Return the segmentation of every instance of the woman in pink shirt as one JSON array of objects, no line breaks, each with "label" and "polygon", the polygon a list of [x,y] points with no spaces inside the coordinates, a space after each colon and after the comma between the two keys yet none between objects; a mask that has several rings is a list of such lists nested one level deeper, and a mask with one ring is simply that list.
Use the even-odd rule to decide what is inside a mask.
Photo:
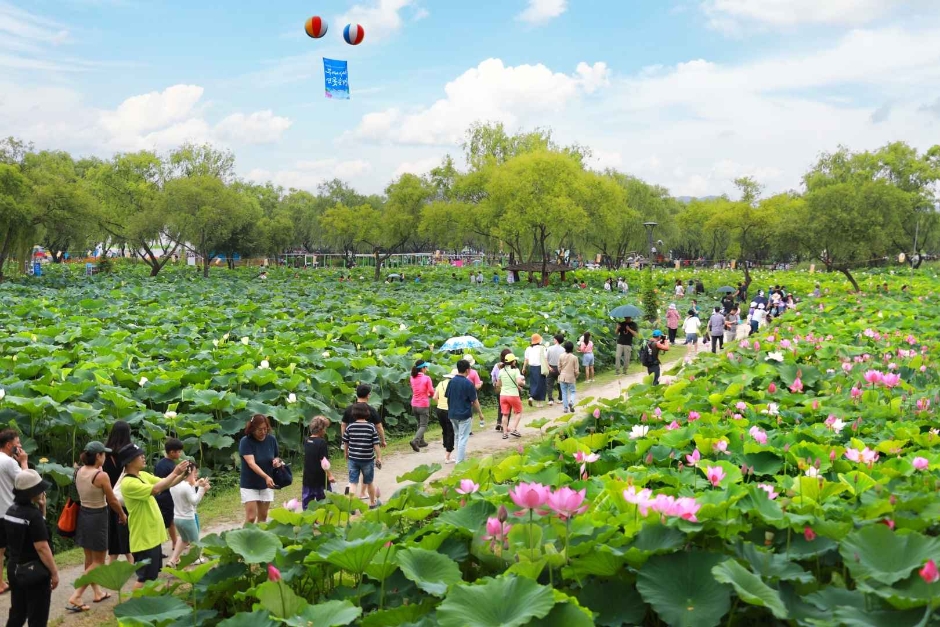
[{"label": "woman in pink shirt", "polygon": [[[474,386],[478,392],[482,387],[483,383],[477,371],[472,367],[476,364],[473,355],[467,354],[463,355],[462,359],[467,361],[471,367],[466,375],[468,379]],[[484,421],[480,420],[479,426],[482,428],[486,427]],[[471,434],[472,436],[472,429]]]},{"label": "woman in pink shirt", "polygon": [[670,304],[666,314],[666,326],[667,326],[670,344],[674,344],[680,320],[680,317],[677,308],[675,304]]},{"label": "woman in pink shirt", "polygon": [[427,370],[430,364],[422,360],[418,360],[412,368],[410,381],[413,393],[411,404],[413,412],[418,422],[418,427],[416,435],[410,442],[412,449],[417,453],[420,448],[429,446],[423,439],[428,426],[430,411],[430,400],[434,394],[434,386],[432,380],[427,374]]}]

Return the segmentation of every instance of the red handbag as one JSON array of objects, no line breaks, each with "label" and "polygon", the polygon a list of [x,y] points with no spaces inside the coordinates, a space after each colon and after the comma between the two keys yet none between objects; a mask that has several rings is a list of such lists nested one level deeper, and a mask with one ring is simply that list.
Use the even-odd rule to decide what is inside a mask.
[{"label": "red handbag", "polygon": [[77,524],[80,508],[80,504],[74,501],[69,496],[60,514],[57,525],[57,529],[60,536],[70,538],[75,536],[77,528]]}]

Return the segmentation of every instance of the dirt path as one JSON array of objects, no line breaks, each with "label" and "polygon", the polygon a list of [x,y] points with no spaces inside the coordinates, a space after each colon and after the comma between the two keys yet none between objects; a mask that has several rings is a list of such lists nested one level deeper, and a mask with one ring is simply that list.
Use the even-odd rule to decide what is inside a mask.
[{"label": "dirt path", "polygon": [[[91,589],[85,592],[85,603],[91,607],[91,611],[80,614],[68,613],[65,608],[74,588],[71,583],[81,576],[84,568],[76,566],[60,569],[60,585],[53,593],[50,614],[50,624],[79,626],[104,624],[113,619],[112,609],[117,602],[117,596],[98,604],[92,603]],[[479,457],[530,443],[537,434],[534,430],[524,428],[529,422],[543,418],[555,418],[563,416],[559,401],[553,407],[531,408],[525,405],[520,428],[523,437],[504,440],[500,432],[495,431],[495,416],[488,416],[486,427],[481,429],[474,416],[474,433],[468,444],[467,454],[471,457]],[[449,475],[454,470],[455,464],[444,464],[444,451],[439,440],[432,440],[426,448],[417,453],[412,452],[389,454],[384,460],[383,468],[377,471],[375,481],[382,498],[390,498],[403,484],[396,482],[397,477],[419,466],[440,463],[443,467],[432,479]],[[628,387],[641,381],[646,372],[636,373],[619,377],[605,384],[591,384],[579,383],[576,396],[579,402],[589,398],[619,398],[625,393]],[[240,526],[241,509],[237,508],[236,519],[216,523],[204,529],[203,534],[219,533]],[[7,594],[0,597],[0,613],[8,612],[11,597]],[[685,350],[678,351],[677,360],[664,363],[663,370],[669,369],[684,356]],[[345,477],[338,477],[337,490],[345,487]],[[125,595],[131,588],[130,582],[125,588]],[[578,413],[586,411],[582,407]]]}]

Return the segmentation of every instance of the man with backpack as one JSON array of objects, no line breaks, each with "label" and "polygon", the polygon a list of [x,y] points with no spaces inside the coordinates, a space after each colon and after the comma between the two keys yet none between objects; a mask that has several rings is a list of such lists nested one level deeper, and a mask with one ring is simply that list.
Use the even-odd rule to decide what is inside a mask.
[{"label": "man with backpack", "polygon": [[640,352],[640,358],[641,364],[647,368],[648,374],[654,374],[652,384],[656,386],[659,382],[661,370],[660,353],[669,351],[669,343],[664,337],[662,331],[658,329],[653,331],[652,338],[644,343]]}]

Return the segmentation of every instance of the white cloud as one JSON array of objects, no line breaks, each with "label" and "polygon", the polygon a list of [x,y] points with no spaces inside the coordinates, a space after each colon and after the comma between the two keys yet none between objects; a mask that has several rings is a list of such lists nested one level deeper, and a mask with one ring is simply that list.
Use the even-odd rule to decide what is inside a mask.
[{"label": "white cloud", "polygon": [[573,75],[555,73],[543,65],[505,66],[500,59],[489,59],[472,68],[445,86],[446,97],[423,109],[410,114],[394,108],[365,115],[352,135],[356,138],[380,142],[387,141],[404,144],[449,145],[458,143],[470,124],[478,120],[501,121],[512,127],[522,123],[528,123],[541,114],[562,111],[584,93],[590,94],[609,85],[609,71],[605,63],[586,64],[581,62]]},{"label": "white cloud", "polygon": [[285,131],[292,125],[292,121],[285,117],[275,116],[271,110],[265,110],[246,115],[238,112],[225,118],[213,129],[220,139],[233,141],[248,144],[266,144],[278,142]]},{"label": "white cloud", "polygon": [[362,5],[357,4],[344,14],[338,17],[336,21],[340,34],[347,23],[358,23],[364,27],[366,38],[373,42],[382,40],[400,30],[404,22],[400,13],[404,8],[414,5],[415,0],[374,0],[369,4]]},{"label": "white cloud", "polygon": [[410,161],[402,162],[395,171],[392,178],[397,179],[403,174],[408,173],[420,176],[426,174],[432,169],[440,165],[441,161],[441,157],[432,157],[430,158],[420,159],[416,161]]},{"label": "white cloud", "polygon": [[528,6],[516,18],[520,20],[535,25],[543,24],[563,14],[567,9],[567,0],[528,0]]},{"label": "white cloud", "polygon": [[354,180],[371,171],[371,163],[361,159],[344,161],[336,159],[321,159],[323,160],[299,161],[290,169],[275,171],[259,168],[253,169],[248,173],[247,178],[260,183],[270,182],[283,187],[309,190],[314,191],[322,182],[336,178],[346,181]]},{"label": "white cloud", "polygon": [[116,110],[103,112],[101,116],[101,125],[114,136],[134,135],[166,127],[174,123],[182,121],[194,113],[194,109],[202,97],[204,92],[202,87],[195,85],[181,85],[173,85],[161,92],[154,92],[131,97],[122,102]]},{"label": "white cloud", "polygon": [[39,44],[61,44],[68,40],[69,32],[63,24],[18,8],[6,2],[0,2],[0,40],[2,47],[29,44],[39,49]]},{"label": "white cloud", "polygon": [[882,17],[891,11],[911,2],[907,0],[704,0],[702,7],[709,19],[711,27],[727,31],[736,31],[745,25],[761,25],[769,27],[790,27],[803,24],[844,25],[861,25]]}]

